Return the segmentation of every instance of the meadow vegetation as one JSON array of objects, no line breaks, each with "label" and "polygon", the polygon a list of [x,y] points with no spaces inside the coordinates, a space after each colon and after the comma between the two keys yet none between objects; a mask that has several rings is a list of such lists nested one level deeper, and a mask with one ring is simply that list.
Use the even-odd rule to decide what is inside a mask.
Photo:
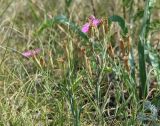
[{"label": "meadow vegetation", "polygon": [[0,0],[0,126],[139,126],[143,125],[160,126],[160,29],[160,0]]}]

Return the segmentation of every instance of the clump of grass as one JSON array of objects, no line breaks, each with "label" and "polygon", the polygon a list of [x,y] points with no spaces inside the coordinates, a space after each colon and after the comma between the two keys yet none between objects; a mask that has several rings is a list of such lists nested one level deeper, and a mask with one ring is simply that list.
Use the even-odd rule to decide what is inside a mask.
[{"label": "clump of grass", "polygon": [[[107,15],[103,15],[102,6],[103,1],[97,1],[91,0],[90,3],[83,1],[79,1],[65,0],[60,2],[61,10],[57,5],[56,1],[45,1],[31,0],[27,2],[20,1],[20,5],[17,1],[11,1],[7,0],[6,2],[1,2],[0,17],[2,17],[0,21],[0,85],[0,125],[62,125],[66,126],[72,125],[76,126],[85,125],[140,125],[149,124],[158,125],[159,117],[158,113],[159,109],[159,59],[158,47],[155,48],[153,33],[158,33],[159,22],[151,18],[155,16],[151,11],[155,5],[152,0],[141,1],[141,7],[137,0],[124,0],[116,2],[109,1],[105,8],[112,8],[112,6],[117,6],[114,8],[119,8],[119,12],[113,8]],[[13,9],[15,15],[11,18],[7,18],[11,9]],[[14,6],[21,6],[21,10],[14,10]],[[87,5],[91,5],[83,9],[77,10]],[[90,18],[83,21],[86,15]],[[81,30],[84,23],[85,31]],[[89,15],[95,14],[96,18]],[[55,7],[51,7],[54,3]]]}]

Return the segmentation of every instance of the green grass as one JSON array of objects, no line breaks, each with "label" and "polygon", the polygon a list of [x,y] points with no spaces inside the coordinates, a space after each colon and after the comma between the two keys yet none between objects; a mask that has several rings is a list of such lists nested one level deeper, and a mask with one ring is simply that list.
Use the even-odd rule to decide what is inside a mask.
[{"label": "green grass", "polygon": [[[108,125],[122,126],[159,125],[160,119],[159,111],[160,107],[159,99],[160,83],[160,57],[159,53],[160,45],[159,43],[160,29],[159,15],[160,5],[159,1],[149,0],[144,1],[132,0],[106,1],[102,0],[79,1],[77,0],[61,0],[58,2],[55,0],[30,0],[26,1],[20,0],[1,0],[0,3],[0,114],[0,125],[5,126],[40,126],[110,126]],[[91,28],[89,33],[86,34],[81,31],[82,26],[88,21],[87,19],[91,14],[96,14],[96,18],[103,19],[103,23],[97,28]],[[23,52],[36,49],[40,48],[41,52],[34,57],[27,58],[23,56]]]}]

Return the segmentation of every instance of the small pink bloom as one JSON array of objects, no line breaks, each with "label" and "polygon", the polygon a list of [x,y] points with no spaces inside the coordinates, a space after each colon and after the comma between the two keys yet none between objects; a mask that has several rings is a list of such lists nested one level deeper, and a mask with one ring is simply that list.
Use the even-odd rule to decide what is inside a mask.
[{"label": "small pink bloom", "polygon": [[92,25],[95,27],[97,27],[100,23],[101,21],[99,19],[95,19],[92,21]]},{"label": "small pink bloom", "polygon": [[39,52],[40,54],[41,49],[37,48],[37,49],[27,51],[22,53],[23,56],[27,58],[32,57],[38,54]]},{"label": "small pink bloom", "polygon": [[90,27],[90,23],[85,23],[87,24],[83,25],[82,30],[83,33],[87,33],[88,32]]},{"label": "small pink bloom", "polygon": [[87,33],[90,29],[90,27],[93,27],[91,26],[96,27],[101,23],[101,20],[100,19],[96,19],[95,16],[91,15],[89,18],[89,22],[88,22],[84,25],[83,26],[81,30],[83,33]]}]

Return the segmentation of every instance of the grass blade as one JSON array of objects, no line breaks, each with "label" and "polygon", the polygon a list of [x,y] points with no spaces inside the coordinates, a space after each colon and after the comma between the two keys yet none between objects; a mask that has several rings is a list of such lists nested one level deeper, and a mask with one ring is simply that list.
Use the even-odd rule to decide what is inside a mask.
[{"label": "grass blade", "polygon": [[139,64],[139,69],[140,83],[139,94],[140,98],[145,98],[147,96],[148,90],[148,86],[146,82],[146,69],[145,60],[144,49],[146,38],[147,38],[148,28],[150,20],[150,5],[149,7],[151,0],[147,0],[145,4],[144,16],[143,17],[143,22],[142,26],[140,30],[141,30],[140,32],[138,46]]},{"label": "grass blade", "polygon": [[89,40],[87,36],[87,35],[82,32],[81,31],[77,25],[69,20],[66,16],[57,16],[51,19],[46,20],[40,27],[38,30],[38,33],[40,33],[45,29],[51,27],[55,24],[63,24],[68,26],[81,37],[85,40],[89,41],[87,40]]}]

